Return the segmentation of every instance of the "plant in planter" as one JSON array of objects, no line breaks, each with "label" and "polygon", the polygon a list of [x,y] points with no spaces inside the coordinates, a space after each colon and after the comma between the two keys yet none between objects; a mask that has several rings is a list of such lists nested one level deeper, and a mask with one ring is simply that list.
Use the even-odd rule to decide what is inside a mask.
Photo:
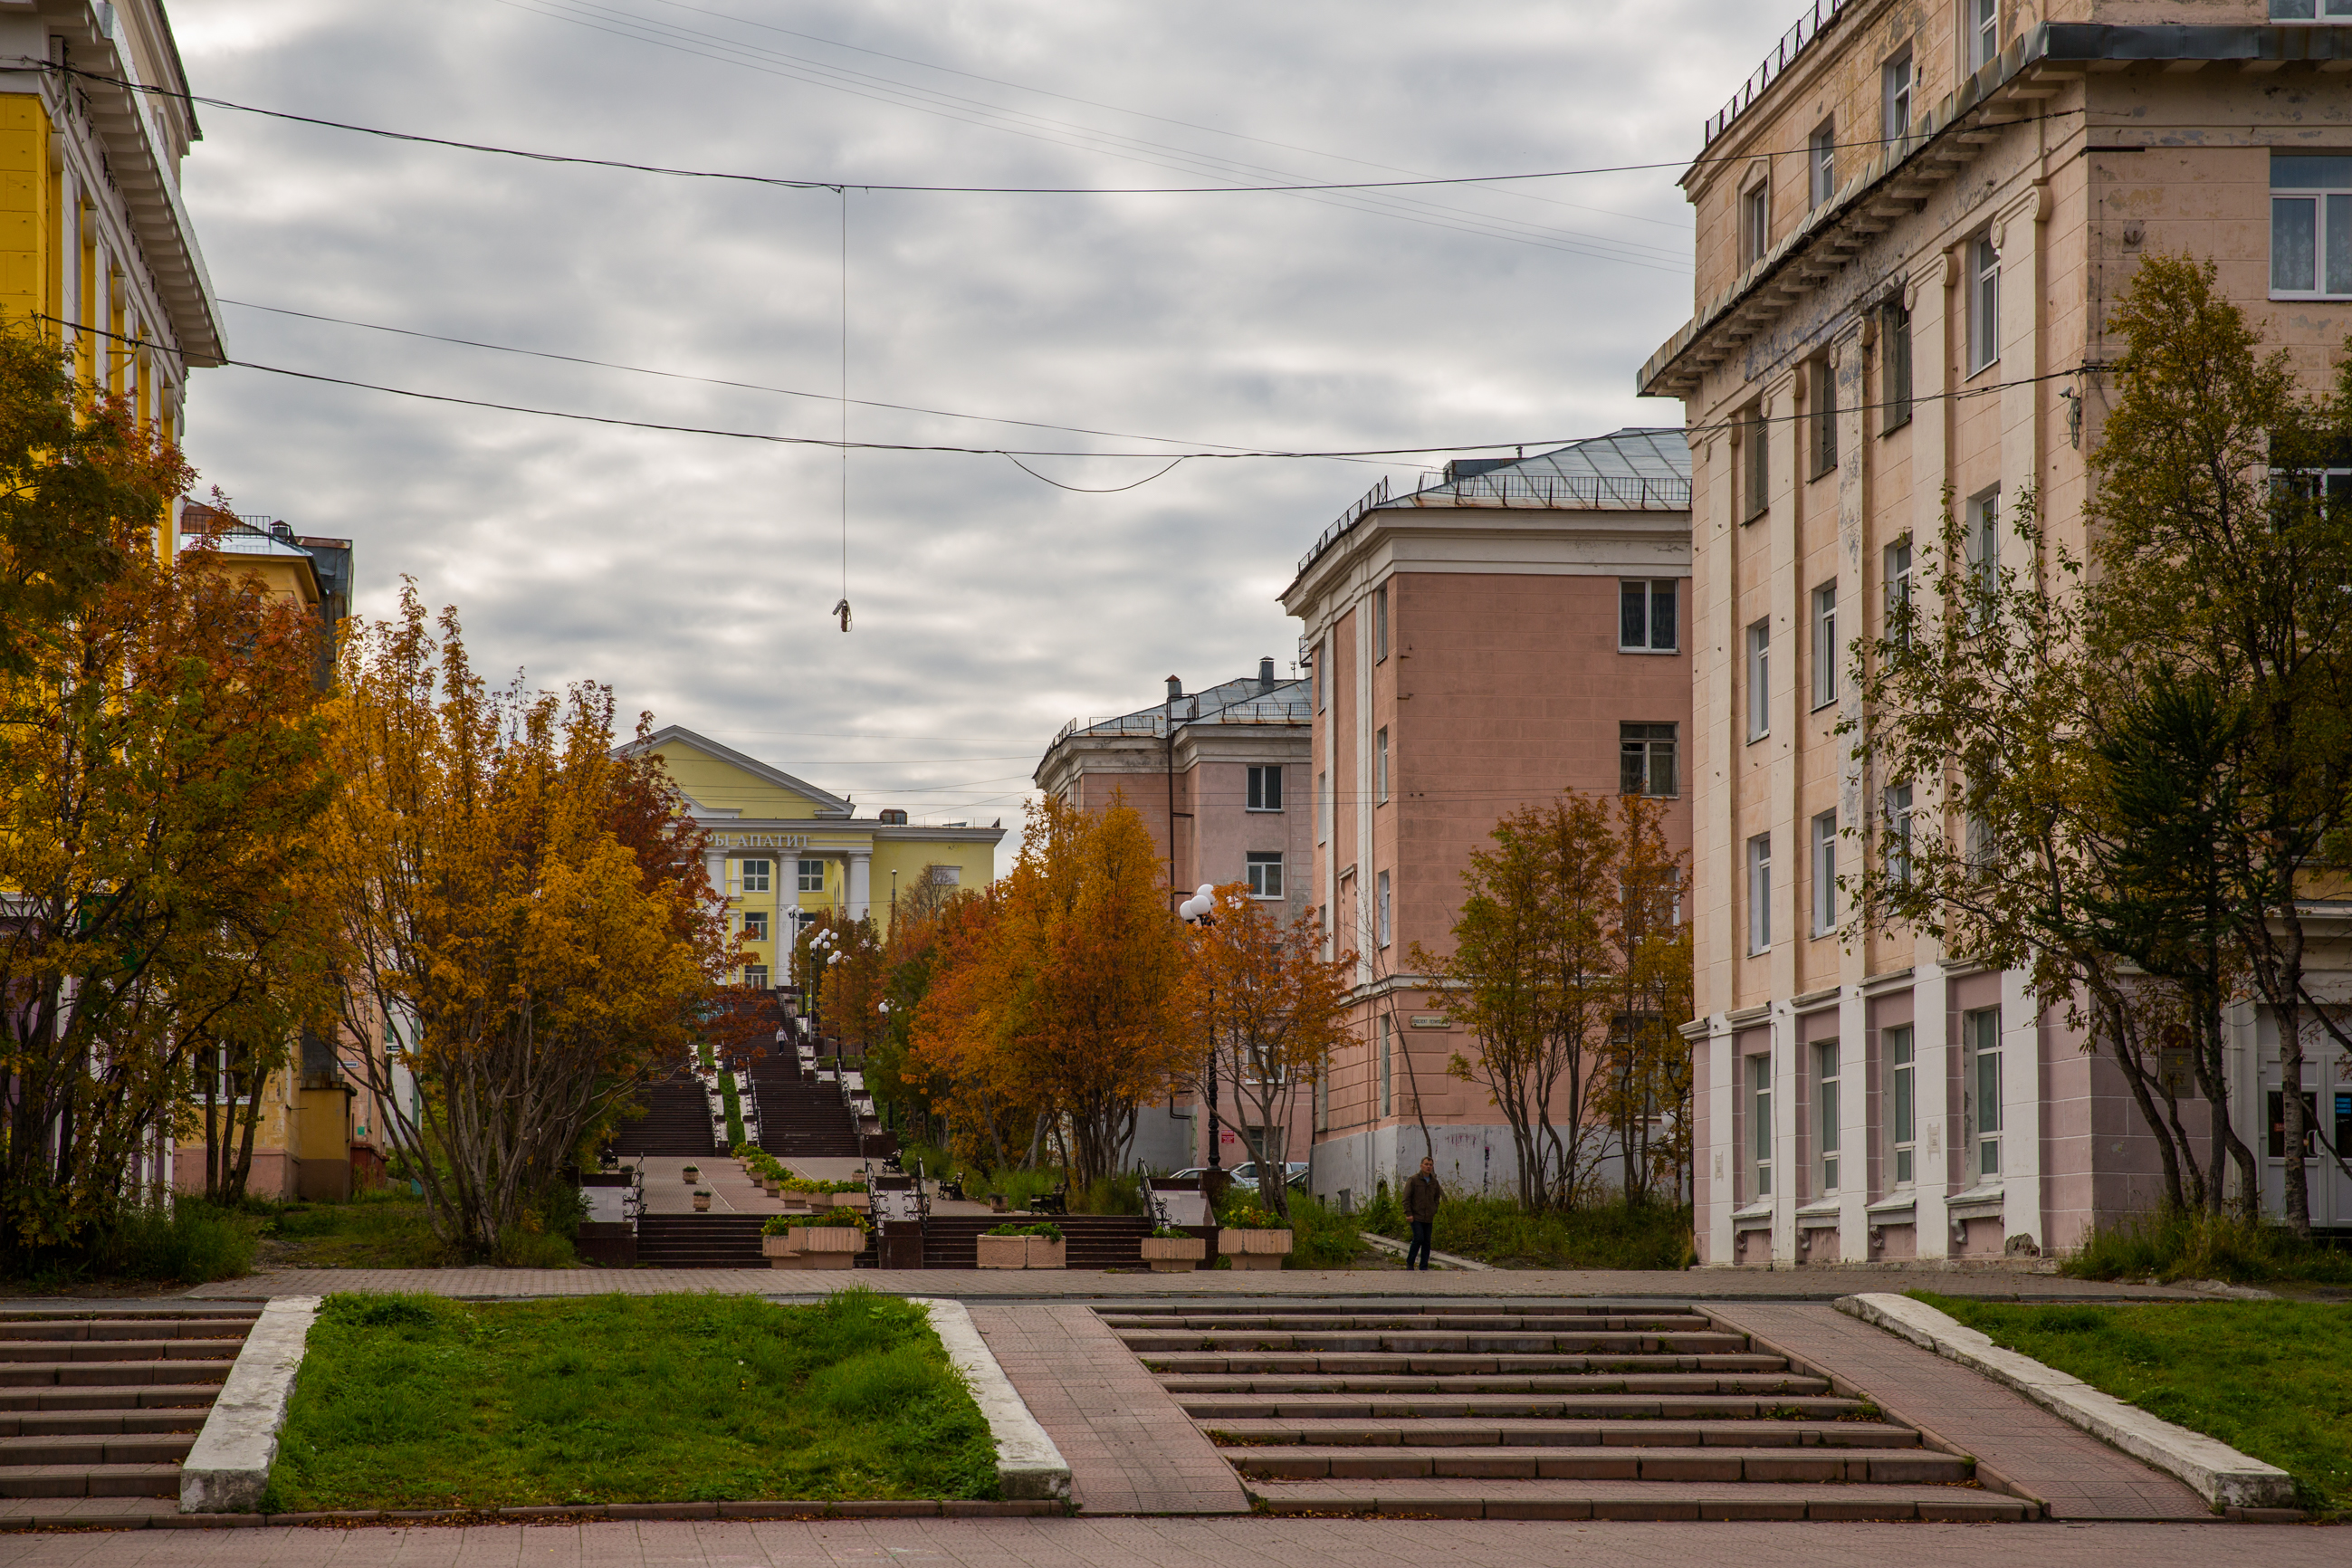
[{"label": "plant in planter", "polygon": [[682,1174],[683,1180],[689,1184],[698,1183],[700,1177],[699,1165],[689,1163],[683,1168]]},{"label": "plant in planter", "polygon": [[1160,1226],[1153,1230],[1141,1241],[1141,1256],[1152,1272],[1182,1272],[1196,1269],[1206,1256],[1206,1239],[1172,1226]]},{"label": "plant in planter", "polygon": [[997,1226],[977,1237],[979,1267],[985,1268],[1066,1268],[1066,1242],[1059,1227],[1050,1223],[1022,1225],[1008,1223]]},{"label": "plant in planter", "polygon": [[1237,1202],[1228,1212],[1219,1236],[1219,1250],[1233,1269],[1277,1270],[1293,1249],[1295,1237],[1286,1221],[1270,1214],[1252,1201],[1245,1199]]},{"label": "plant in planter", "polygon": [[709,1190],[698,1188],[693,1194],[693,1205],[696,1213],[706,1212],[710,1209],[713,1194]]},{"label": "plant in planter", "polygon": [[868,1228],[862,1217],[845,1209],[811,1216],[774,1215],[762,1226],[762,1250],[775,1268],[844,1269],[853,1267],[855,1257],[865,1249]]}]

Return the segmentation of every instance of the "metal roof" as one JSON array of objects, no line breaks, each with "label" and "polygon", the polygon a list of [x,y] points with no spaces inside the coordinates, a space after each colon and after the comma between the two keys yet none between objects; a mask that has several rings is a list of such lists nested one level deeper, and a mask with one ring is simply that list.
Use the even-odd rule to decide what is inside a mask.
[{"label": "metal roof", "polygon": [[[1287,725],[1308,723],[1311,718],[1311,684],[1306,679],[1278,681],[1268,689],[1253,675],[1173,699],[1174,720],[1180,727],[1213,724]],[[1055,738],[1054,746],[1073,736],[1121,737],[1159,737],[1165,734],[1171,706],[1166,701],[1129,714],[1084,723],[1073,718]]]}]

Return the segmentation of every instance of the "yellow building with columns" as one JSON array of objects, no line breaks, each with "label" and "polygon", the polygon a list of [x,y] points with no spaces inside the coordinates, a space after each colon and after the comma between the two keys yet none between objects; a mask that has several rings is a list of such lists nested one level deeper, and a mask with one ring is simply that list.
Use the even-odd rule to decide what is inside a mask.
[{"label": "yellow building with columns", "polygon": [[791,981],[782,972],[799,925],[828,911],[854,920],[870,917],[886,936],[897,898],[910,893],[926,877],[967,888],[983,887],[993,879],[996,847],[1005,834],[1002,824],[912,825],[905,810],[885,809],[861,818],[850,801],[681,727],[670,726],[652,736],[643,748],[658,753],[670,778],[688,801],[692,816],[709,833],[708,872],[712,885],[727,901],[730,925],[756,957],[745,968],[743,983],[763,988]]},{"label": "yellow building with columns", "polygon": [[73,353],[79,374],[131,398],[140,416],[176,440],[188,371],[225,362],[218,306],[180,188],[180,163],[201,133],[162,0],[0,0],[0,317],[37,320]]}]

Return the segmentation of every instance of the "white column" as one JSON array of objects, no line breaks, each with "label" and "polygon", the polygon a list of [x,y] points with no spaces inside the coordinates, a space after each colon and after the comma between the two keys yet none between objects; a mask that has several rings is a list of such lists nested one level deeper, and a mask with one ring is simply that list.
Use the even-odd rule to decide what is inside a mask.
[{"label": "white column", "polygon": [[846,903],[847,918],[854,921],[866,918],[870,908],[871,850],[852,850],[847,853]]},{"label": "white column", "polygon": [[1787,996],[1776,996],[1770,1004],[1769,1020],[1773,1089],[1773,1129],[1771,1218],[1771,1257],[1777,1264],[1792,1265],[1797,1261],[1796,1194],[1803,1173],[1801,1143],[1798,1132],[1799,1102],[1808,1079],[1801,1065],[1803,1053],[1797,1019],[1790,1009]]},{"label": "white column", "polygon": [[1699,1220],[1706,1226],[1707,1263],[1727,1266],[1734,1261],[1736,1238],[1731,1215],[1737,1205],[1736,1132],[1739,1101],[1738,1061],[1734,1049],[1734,1036],[1724,1013],[1717,1012],[1707,1017],[1707,1034],[1698,1048],[1705,1052],[1707,1068],[1706,1103],[1710,1150],[1705,1170],[1708,1182],[1706,1211]]},{"label": "white column", "polygon": [[1788,371],[1771,383],[1766,402],[1771,493],[1770,513],[1758,526],[1767,530],[1766,605],[1769,629],[1769,737],[1757,744],[1766,754],[1747,776],[1769,805],[1765,820],[1772,854],[1769,912],[1772,942],[1763,963],[1770,995],[1775,1127],[1772,1256],[1777,1263],[1793,1264],[1797,1256],[1796,1210],[1803,1164],[1799,1129],[1799,1104],[1808,1080],[1802,1040],[1789,1005],[1798,991],[1796,960],[1805,928],[1799,896],[1806,852],[1797,810],[1797,738],[1801,718],[1805,628],[1799,566],[1803,448],[1795,371]]},{"label": "white column", "polygon": [[2041,1142],[2042,1099],[2041,1014],[2023,970],[2004,970],[2001,979],[2001,1178],[2003,1185],[2003,1237],[2029,1235],[2039,1247],[2044,1240]]},{"label": "white column", "polygon": [[1916,966],[1913,988],[1915,1068],[1917,1149],[1915,1158],[1915,1221],[1917,1256],[1922,1258],[1948,1257],[1952,1250],[1947,1199],[1951,1184],[1952,1148],[1957,1133],[1949,1091],[1954,1069],[1948,980],[1941,963],[1924,957]]}]

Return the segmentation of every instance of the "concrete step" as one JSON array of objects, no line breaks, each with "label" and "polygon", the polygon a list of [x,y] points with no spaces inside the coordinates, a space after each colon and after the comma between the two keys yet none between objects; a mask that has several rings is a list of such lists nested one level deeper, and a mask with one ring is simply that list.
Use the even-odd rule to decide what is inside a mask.
[{"label": "concrete step", "polygon": [[242,1341],[250,1330],[258,1314],[167,1317],[160,1315],[99,1319],[26,1314],[0,1316],[0,1346],[11,1342],[155,1341],[179,1339]]},{"label": "concrete step", "polygon": [[169,1410],[208,1407],[221,1392],[219,1382],[73,1386],[40,1385],[0,1388],[0,1413],[21,1412]]},{"label": "concrete step", "polygon": [[201,1427],[209,1411],[209,1401],[201,1405],[152,1409],[107,1409],[10,1412],[0,1413],[0,1438],[47,1435],[71,1436],[146,1433],[194,1432]]},{"label": "concrete step", "polygon": [[99,1434],[39,1434],[0,1437],[0,1476],[17,1467],[98,1466],[176,1462],[184,1458],[196,1438],[194,1431],[173,1433]]},{"label": "concrete step", "polygon": [[122,1497],[177,1497],[181,1467],[173,1463],[88,1466],[31,1466],[0,1468],[0,1499],[49,1499]]},{"label": "concrete step", "polygon": [[243,1342],[243,1334],[231,1338],[184,1339],[24,1340],[0,1341],[0,1368],[20,1363],[199,1360],[234,1359]]},{"label": "concrete step", "polygon": [[1968,1487],[1744,1483],[1736,1487],[1685,1483],[1542,1479],[1496,1485],[1473,1479],[1250,1482],[1251,1497],[1270,1515],[1356,1515],[1545,1521],[1767,1521],[2012,1522],[2035,1519],[2039,1512],[2032,1503]]},{"label": "concrete step", "polygon": [[1827,1483],[1957,1485],[1972,1479],[1973,1462],[1955,1456],[1922,1451],[1846,1451],[1825,1448],[1426,1447],[1367,1448],[1279,1446],[1223,1450],[1240,1474],[1257,1479],[1322,1479],[1456,1478],[1489,1480],[1545,1479],[1723,1483]]},{"label": "concrete step", "polygon": [[1675,1333],[1717,1331],[1706,1320],[1692,1317],[1575,1316],[1548,1313],[1537,1315],[1396,1314],[1143,1317],[1107,1311],[1100,1315],[1105,1324],[1118,1332],[1138,1331],[1164,1332],[1268,1331],[1297,1333],[1343,1332],[1417,1332],[1436,1331],[1555,1333]]},{"label": "concrete step", "polygon": [[1589,1373],[1493,1375],[1372,1374],[1170,1374],[1159,1379],[1170,1393],[1181,1396],[1212,1394],[1474,1394],[1624,1393],[1628,1394],[1821,1396],[1828,1393],[1827,1380],[1794,1373],[1730,1373],[1662,1372],[1628,1374]]},{"label": "concrete step", "polygon": [[1286,1395],[1255,1399],[1205,1395],[1184,1396],[1177,1404],[1194,1420],[1206,1426],[1253,1420],[1500,1420],[1742,1422],[1772,1420],[1833,1421],[1860,1415],[1861,1407],[1852,1400],[1795,1396],[1762,1399],[1697,1395],[1664,1398],[1630,1394],[1593,1394],[1569,1397],[1505,1396],[1433,1397],[1370,1400],[1349,1396],[1318,1399],[1311,1396]]},{"label": "concrete step", "polygon": [[1247,1419],[1202,1419],[1201,1425],[1221,1447],[1262,1447],[1289,1444],[1320,1447],[1638,1447],[1778,1449],[1798,1447],[1918,1449],[1921,1442],[1916,1430],[1885,1423],[1831,1420],[1732,1420],[1701,1422],[1393,1419],[1257,1417]]},{"label": "concrete step", "polygon": [[1147,1367],[1162,1373],[1391,1374],[1463,1375],[1518,1373],[1542,1375],[1717,1372],[1771,1376],[1786,1365],[1779,1357],[1706,1356],[1642,1358],[1418,1353],[1240,1352],[1139,1352]]},{"label": "concrete step", "polygon": [[1373,1353],[1528,1355],[1744,1357],[1763,1364],[1780,1364],[1780,1357],[1751,1356],[1744,1336],[1715,1333],[1669,1335],[1593,1333],[1551,1334],[1381,1331],[1293,1333],[1271,1330],[1167,1331],[1127,1330],[1118,1337],[1139,1354],[1177,1351],[1304,1351]]},{"label": "concrete step", "polygon": [[216,1384],[225,1380],[234,1359],[201,1360],[173,1358],[140,1361],[35,1362],[0,1363],[0,1387],[79,1386],[82,1387],[207,1382]]}]

